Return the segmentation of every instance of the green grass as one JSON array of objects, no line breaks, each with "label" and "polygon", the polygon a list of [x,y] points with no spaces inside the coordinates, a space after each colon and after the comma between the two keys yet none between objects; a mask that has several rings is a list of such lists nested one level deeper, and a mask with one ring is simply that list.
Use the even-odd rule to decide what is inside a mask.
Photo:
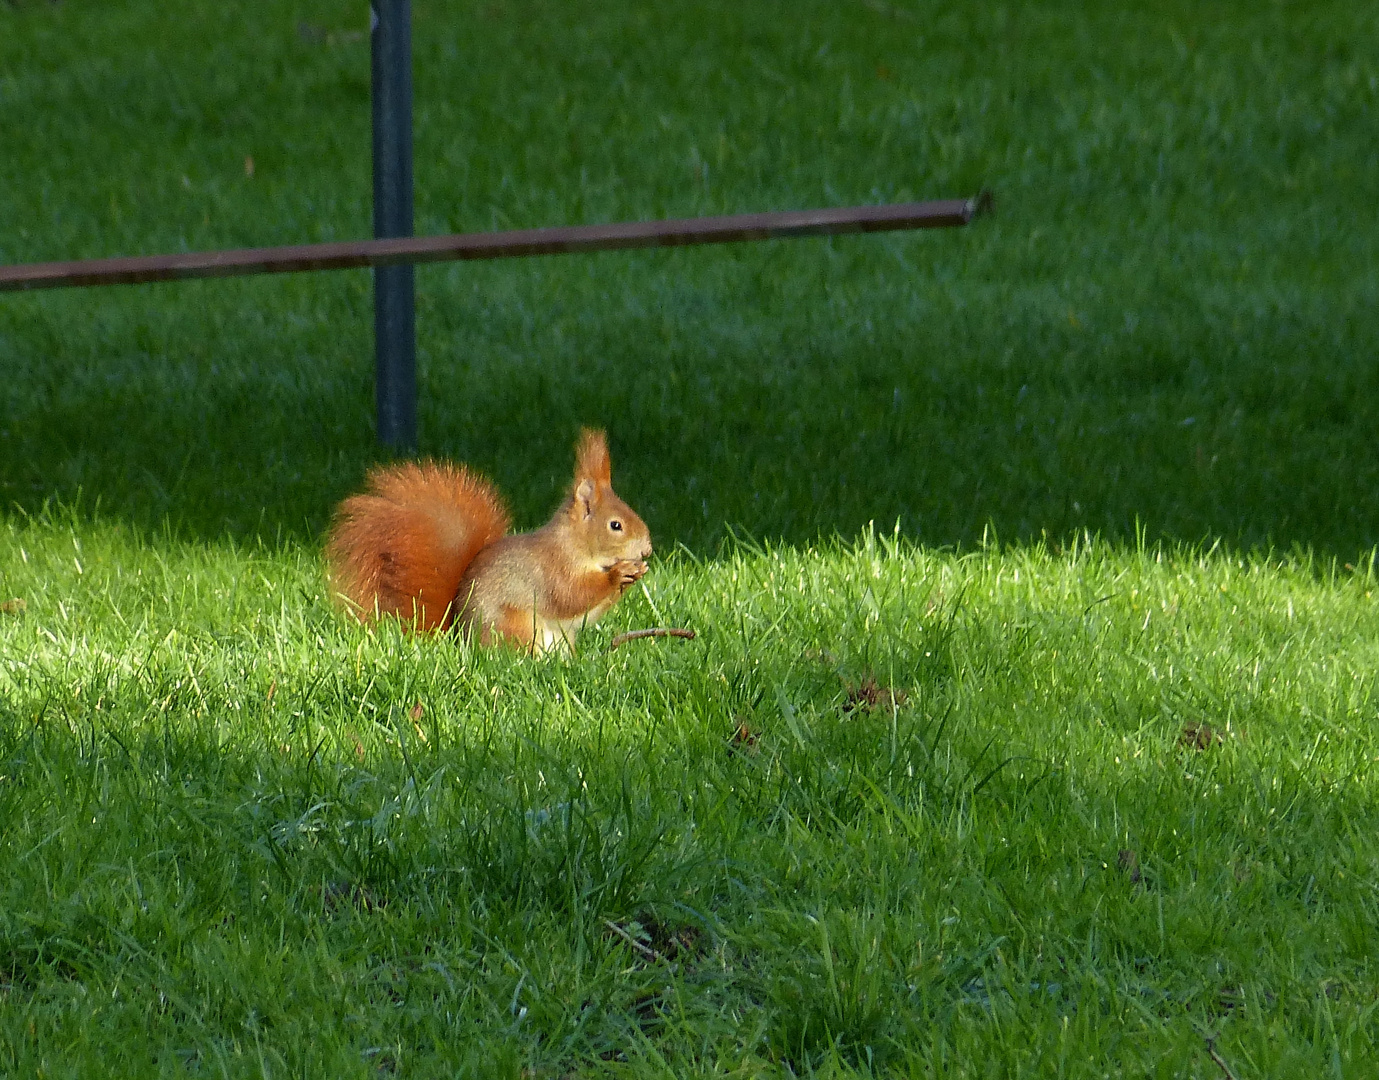
[{"label": "green grass", "polygon": [[[644,643],[604,654],[598,632],[578,660],[537,660],[360,630],[330,609],[310,550],[147,543],[123,529],[48,520],[9,528],[0,546],[12,588],[36,599],[5,626],[3,983],[0,1059],[13,1075],[88,1075],[95,1061],[120,1074],[367,1075],[376,1069],[423,1076],[469,1066],[475,1075],[762,1075],[940,1071],[953,1075],[1202,1075],[1211,1034],[1244,1076],[1366,1076],[1378,1059],[1373,965],[1378,804],[1371,776],[1379,663],[1374,573],[1318,575],[1314,566],[1156,550],[982,551],[956,557],[869,535],[853,548],[734,550],[709,563],[677,557],[619,612],[618,625],[668,620],[702,630],[695,643]],[[869,675],[905,696],[850,708]],[[1184,747],[1182,730],[1204,723],[1221,739]]]},{"label": "green grass", "polygon": [[[1223,1076],[1210,1044],[1238,1077],[1369,1077],[1379,1061],[1376,939],[1379,724],[1379,263],[1378,14],[1358,4],[649,4],[416,1],[418,231],[432,232],[963,195],[992,187],[998,213],[966,230],[418,269],[423,451],[472,461],[500,481],[525,524],[543,519],[564,482],[579,424],[609,426],[619,489],[648,521],[665,559],[575,658],[529,659],[349,624],[325,596],[318,542],[331,508],[373,461],[369,277],[348,273],[0,297],[0,603],[0,701],[0,1074],[222,1076]],[[357,237],[368,232],[368,54],[359,4],[249,4],[0,4],[0,262]],[[693,625],[698,640],[603,647],[618,628]]]},{"label": "green grass", "polygon": [[[419,269],[422,449],[476,462],[516,496],[520,517],[539,521],[565,479],[568,448],[581,422],[610,426],[620,473],[655,532],[709,551],[727,522],[797,543],[876,522],[936,544],[978,542],[989,524],[1009,542],[1090,529],[1129,543],[1139,522],[1151,538],[1311,547],[1349,561],[1379,541],[1379,376],[1376,327],[1379,164],[1369,135],[1379,92],[1376,13],[1345,3],[1221,6],[1209,20],[1193,5],[684,4],[680,5],[416,3],[418,231],[427,232],[961,195],[992,187],[999,213],[971,230]],[[367,46],[357,5],[180,3],[173,23],[148,4],[31,1],[0,15],[0,259],[12,261],[367,236],[369,225]],[[182,535],[314,537],[373,455],[369,276],[348,273],[6,297],[0,308],[0,496],[33,510],[54,494],[158,530],[169,519]]]}]

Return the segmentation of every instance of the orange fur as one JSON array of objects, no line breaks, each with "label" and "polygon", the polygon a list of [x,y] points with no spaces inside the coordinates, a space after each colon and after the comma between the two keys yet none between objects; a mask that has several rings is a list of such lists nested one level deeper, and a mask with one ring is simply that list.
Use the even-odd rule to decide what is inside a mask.
[{"label": "orange fur", "polygon": [[368,492],[342,501],[327,546],[327,556],[337,588],[365,621],[377,615],[394,615],[422,630],[445,629],[456,615],[456,593],[466,568],[478,552],[506,534],[511,520],[496,489],[465,467],[424,461],[377,468],[368,476]]},{"label": "orange fur", "polygon": [[605,433],[599,430],[584,428],[581,432],[576,455],[575,484],[584,479],[588,479],[601,486],[611,486],[611,461]]},{"label": "orange fur", "polygon": [[574,480],[569,494],[547,524],[527,534],[506,536],[509,518],[494,488],[464,467],[427,462],[378,469],[369,475],[367,492],[342,501],[325,550],[336,587],[363,619],[390,614],[421,631],[442,630],[454,625],[483,644],[502,639],[532,651],[572,646],[581,629],[598,621],[645,572],[652,548],[648,527],[613,490],[607,441],[603,431],[583,430],[577,447]]},{"label": "orange fur", "polygon": [[493,626],[501,635],[514,644],[530,649],[534,642],[535,626],[532,611],[507,606]]}]

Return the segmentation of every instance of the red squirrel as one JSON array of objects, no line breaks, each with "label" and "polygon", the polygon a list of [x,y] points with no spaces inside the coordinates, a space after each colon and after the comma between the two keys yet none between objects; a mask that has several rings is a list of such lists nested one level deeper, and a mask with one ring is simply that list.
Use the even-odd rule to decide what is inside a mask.
[{"label": "red squirrel", "polygon": [[366,492],[343,500],[338,508],[325,551],[335,586],[363,620],[391,614],[421,632],[456,628],[485,645],[502,639],[534,652],[573,644],[580,629],[601,619],[628,587],[645,575],[652,548],[648,527],[611,487],[611,465],[605,432],[584,429],[578,443],[572,489],[547,524],[530,533],[507,535],[511,519],[496,488],[465,466],[426,461],[379,467],[369,473]]}]

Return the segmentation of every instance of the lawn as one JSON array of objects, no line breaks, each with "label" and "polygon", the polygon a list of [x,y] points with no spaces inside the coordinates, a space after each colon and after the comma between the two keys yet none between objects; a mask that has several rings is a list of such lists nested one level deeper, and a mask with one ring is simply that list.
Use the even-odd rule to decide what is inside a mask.
[{"label": "lawn", "polygon": [[[419,268],[421,451],[471,461],[500,482],[524,526],[541,521],[564,486],[579,425],[608,426],[618,489],[646,519],[664,559],[574,657],[529,658],[352,624],[330,603],[319,547],[332,508],[373,463],[370,278],[363,271],[0,297],[0,1073],[17,1076],[1373,1076],[1379,1069],[1379,563],[1379,155],[1379,12],[1349,4],[766,2],[661,4],[415,1],[417,230],[425,233],[996,193],[997,213],[963,230]],[[0,262],[361,237],[369,230],[368,44],[360,4],[21,0],[0,6]],[[691,625],[699,638],[605,647],[619,628]]]}]

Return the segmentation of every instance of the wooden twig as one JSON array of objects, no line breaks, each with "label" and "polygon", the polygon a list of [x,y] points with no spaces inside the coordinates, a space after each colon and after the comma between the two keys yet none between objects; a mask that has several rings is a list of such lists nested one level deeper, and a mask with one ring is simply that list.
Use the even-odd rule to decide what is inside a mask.
[{"label": "wooden twig", "polygon": [[630,641],[644,638],[657,637],[674,637],[692,640],[697,636],[694,630],[682,628],[648,628],[623,633],[614,637],[609,645],[609,652]]},{"label": "wooden twig", "polygon": [[611,920],[605,920],[605,926],[620,937],[645,958],[654,962],[660,962],[665,960],[660,954],[643,943],[638,941],[622,927]]},{"label": "wooden twig", "polygon": [[1215,1038],[1212,1037],[1205,1040],[1208,1053],[1211,1058],[1218,1066],[1228,1080],[1237,1080],[1234,1074],[1227,1064],[1217,1052],[1215,1048]]}]

